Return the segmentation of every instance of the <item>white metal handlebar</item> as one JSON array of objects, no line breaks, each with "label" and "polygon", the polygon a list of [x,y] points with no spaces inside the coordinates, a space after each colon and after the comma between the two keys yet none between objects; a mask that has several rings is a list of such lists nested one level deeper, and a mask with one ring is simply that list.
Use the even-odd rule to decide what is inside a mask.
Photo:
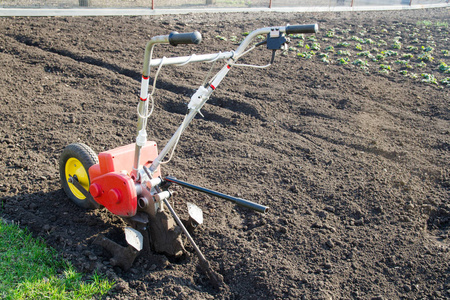
[{"label": "white metal handlebar", "polygon": [[[227,59],[232,58],[236,60],[244,54],[245,50],[250,44],[253,39],[260,35],[268,34],[273,31],[277,30],[281,33],[286,33],[287,26],[281,26],[277,27],[270,27],[262,28],[252,31],[241,43],[235,51],[214,53],[210,54],[195,55],[178,57],[166,58],[162,66],[169,65],[183,65],[188,63],[197,62],[210,62],[222,59]],[[159,43],[169,43],[167,36],[159,36],[155,38],[152,38],[154,44]],[[152,59],[149,63],[149,67],[161,66],[161,59]]]},{"label": "white metal handlebar", "polygon": [[[221,59],[228,59],[227,63],[213,78],[207,87],[201,86],[194,96],[201,93],[201,100],[200,98],[190,105],[188,112],[183,122],[169,141],[151,165],[149,171],[153,174],[170,150],[175,147],[181,134],[207,101],[212,93],[227,74],[233,64],[242,56],[249,52],[251,49],[246,50],[253,40],[260,35],[270,34],[271,36],[277,34],[285,34],[287,30],[294,33],[302,30],[303,26],[288,26],[269,27],[261,28],[250,32],[246,38],[241,43],[235,51],[177,57],[158,59],[151,59],[154,44],[163,43],[169,43],[169,36],[159,36],[155,37],[147,44],[144,59],[144,65],[141,92],[141,100],[138,107],[145,117],[146,106],[144,104],[147,98],[150,67],[169,65],[183,65],[194,62],[212,62]],[[136,152],[134,166],[134,170],[137,171],[139,159],[140,147],[136,144]],[[306,25],[310,28],[304,32],[312,33],[317,31],[317,25]],[[138,130],[145,128],[146,121],[139,119],[138,124]]]}]

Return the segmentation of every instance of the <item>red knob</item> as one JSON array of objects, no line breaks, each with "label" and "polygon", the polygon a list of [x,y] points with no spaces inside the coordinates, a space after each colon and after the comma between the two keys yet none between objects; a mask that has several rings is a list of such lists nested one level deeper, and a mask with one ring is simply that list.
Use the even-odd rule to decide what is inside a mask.
[{"label": "red knob", "polygon": [[90,185],[89,191],[94,198],[96,198],[102,195],[102,189],[100,185],[96,183],[94,183]]},{"label": "red knob", "polygon": [[113,203],[120,203],[122,199],[121,194],[119,189],[113,188],[114,189],[109,190],[108,195],[108,199]]}]

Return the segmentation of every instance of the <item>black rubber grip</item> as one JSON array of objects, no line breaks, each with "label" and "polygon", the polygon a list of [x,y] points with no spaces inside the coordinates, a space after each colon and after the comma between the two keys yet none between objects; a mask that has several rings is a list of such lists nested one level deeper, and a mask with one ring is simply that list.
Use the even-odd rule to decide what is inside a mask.
[{"label": "black rubber grip", "polygon": [[193,31],[195,32],[187,33],[183,33],[173,32],[169,34],[169,42],[171,45],[176,46],[179,44],[198,44],[202,41],[202,37],[200,33],[197,31]]},{"label": "black rubber grip", "polygon": [[303,33],[316,33],[318,30],[318,24],[308,24],[304,25],[290,25],[286,26],[286,34]]}]

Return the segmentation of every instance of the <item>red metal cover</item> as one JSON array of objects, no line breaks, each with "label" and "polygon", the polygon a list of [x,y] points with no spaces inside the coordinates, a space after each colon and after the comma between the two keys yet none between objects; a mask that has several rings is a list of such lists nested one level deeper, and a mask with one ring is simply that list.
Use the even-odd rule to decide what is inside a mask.
[{"label": "red metal cover", "polygon": [[110,172],[92,180],[91,182],[90,191],[96,202],[104,206],[115,215],[126,217],[130,217],[135,215],[137,210],[137,196],[134,182],[129,175],[117,172]]},{"label": "red metal cover", "polygon": [[[137,197],[135,184],[133,180],[130,176],[133,165],[135,150],[135,143],[102,152],[98,155],[99,163],[92,166],[89,169],[90,183],[90,193],[98,203],[106,207],[108,210],[117,215],[126,217],[135,216],[137,208]],[[156,142],[148,141],[145,146],[141,148],[140,164],[148,166],[158,155]],[[160,176],[160,169],[159,166],[154,174],[154,178]]]}]

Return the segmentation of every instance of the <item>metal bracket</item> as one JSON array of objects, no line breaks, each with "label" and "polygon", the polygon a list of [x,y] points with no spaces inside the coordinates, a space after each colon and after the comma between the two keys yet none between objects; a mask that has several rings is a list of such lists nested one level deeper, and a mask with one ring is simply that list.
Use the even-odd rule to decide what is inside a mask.
[{"label": "metal bracket", "polygon": [[278,28],[274,28],[276,29],[272,29],[267,39],[267,49],[274,50],[278,50],[283,49],[284,45],[288,42],[288,40],[283,33],[280,32]]},{"label": "metal bracket", "polygon": [[100,208],[100,206],[94,199],[90,193],[79,183],[77,178],[70,175],[69,176],[68,182],[72,184],[85,196],[86,200],[90,202],[96,209]]}]

